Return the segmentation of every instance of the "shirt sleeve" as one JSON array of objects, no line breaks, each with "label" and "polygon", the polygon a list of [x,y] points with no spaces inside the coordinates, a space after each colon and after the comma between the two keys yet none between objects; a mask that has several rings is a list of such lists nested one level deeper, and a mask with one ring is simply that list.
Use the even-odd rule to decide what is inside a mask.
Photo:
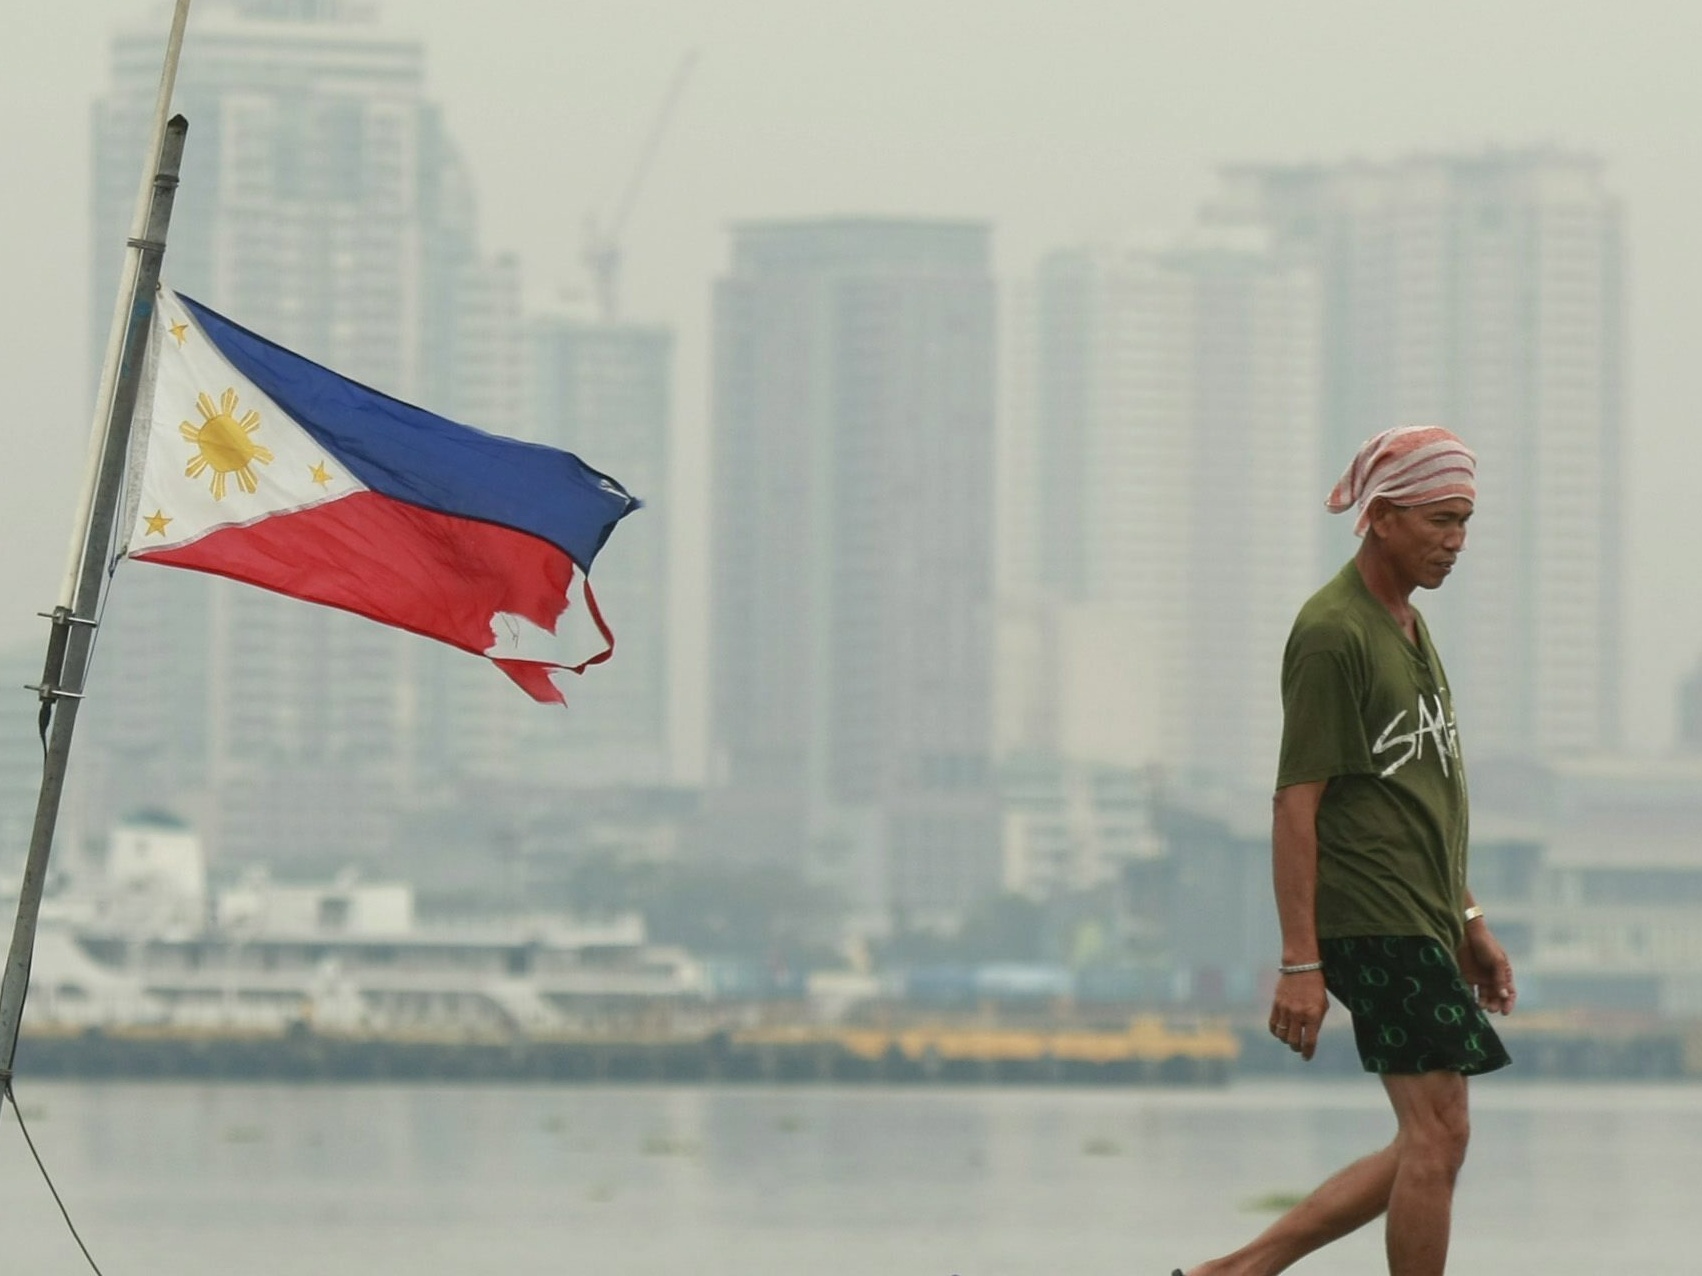
[{"label": "shirt sleeve", "polygon": [[1361,691],[1351,663],[1342,651],[1314,650],[1285,663],[1282,682],[1284,718],[1276,788],[1327,780],[1338,776],[1375,773],[1360,707]]}]

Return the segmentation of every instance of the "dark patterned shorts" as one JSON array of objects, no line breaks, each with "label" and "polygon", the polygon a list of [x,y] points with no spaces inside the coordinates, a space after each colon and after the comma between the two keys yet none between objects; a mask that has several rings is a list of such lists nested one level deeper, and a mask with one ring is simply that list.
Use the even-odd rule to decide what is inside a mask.
[{"label": "dark patterned shorts", "polygon": [[1454,959],[1439,942],[1429,937],[1385,936],[1322,940],[1320,946],[1327,988],[1351,1012],[1358,1051],[1366,1071],[1382,1074],[1412,1074],[1448,1070],[1470,1076],[1496,1070],[1512,1061],[1459,971]]}]

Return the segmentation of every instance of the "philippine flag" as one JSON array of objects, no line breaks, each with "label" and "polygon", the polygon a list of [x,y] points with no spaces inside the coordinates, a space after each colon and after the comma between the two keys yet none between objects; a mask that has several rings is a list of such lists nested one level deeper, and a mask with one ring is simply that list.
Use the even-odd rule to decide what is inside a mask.
[{"label": "philippine flag", "polygon": [[539,702],[565,702],[551,675],[564,669],[577,673],[611,655],[614,641],[596,606],[586,574],[617,522],[639,505],[619,484],[566,452],[487,434],[378,393],[273,344],[188,298],[161,288],[155,312],[153,410],[139,419],[130,468],[129,558],[203,571],[368,617],[487,657]]}]

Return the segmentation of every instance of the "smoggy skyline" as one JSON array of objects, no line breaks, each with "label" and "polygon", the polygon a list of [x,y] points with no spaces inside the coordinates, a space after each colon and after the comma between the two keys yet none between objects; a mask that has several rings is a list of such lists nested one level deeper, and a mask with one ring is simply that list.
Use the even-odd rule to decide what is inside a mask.
[{"label": "smoggy skyline", "polygon": [[[707,349],[710,284],[726,262],[728,225],[740,219],[844,213],[971,217],[990,221],[1000,283],[1014,283],[1048,250],[1093,238],[1165,239],[1185,231],[1223,162],[1316,162],[1547,143],[1599,153],[1628,214],[1630,380],[1627,410],[1626,738],[1634,751],[1657,751],[1670,737],[1674,688],[1702,651],[1702,603],[1687,552],[1688,473],[1702,460],[1702,439],[1686,419],[1702,378],[1689,349],[1702,337],[1702,251],[1690,230],[1700,185],[1685,122],[1702,97],[1684,62],[1701,17],[1632,24],[1608,4],[1398,5],[1371,10],[1332,0],[1287,13],[1248,3],[1202,3],[1133,17],[1118,3],[1064,5],[828,3],[802,10],[767,0],[559,6],[495,0],[472,9],[435,0],[393,1],[381,7],[388,28],[425,41],[430,89],[472,175],[484,250],[519,257],[534,309],[562,302],[564,289],[583,289],[582,220],[617,201],[676,66],[691,48],[701,55],[625,232],[624,313],[678,328],[676,534],[681,623],[706,643],[679,642],[684,756],[700,757],[706,659]],[[0,96],[11,122],[0,155],[27,195],[8,204],[0,251],[14,295],[0,319],[0,373],[14,412],[6,501],[26,535],[0,556],[0,643],[31,639],[54,596],[86,441],[88,110],[106,86],[111,34],[121,27],[156,24],[162,43],[170,8],[147,0],[95,0],[77,7],[31,8],[0,51]]]}]

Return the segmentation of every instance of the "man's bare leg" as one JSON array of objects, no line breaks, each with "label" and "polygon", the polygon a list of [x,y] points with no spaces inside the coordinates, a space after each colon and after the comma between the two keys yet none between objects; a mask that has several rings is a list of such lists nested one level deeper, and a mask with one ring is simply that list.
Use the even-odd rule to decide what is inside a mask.
[{"label": "man's bare leg", "polygon": [[1386,1246],[1391,1276],[1439,1276],[1444,1271],[1449,1235],[1453,1189],[1470,1134],[1465,1077],[1451,1071],[1383,1077],[1399,1126],[1394,1143],[1340,1171],[1243,1248],[1189,1270],[1188,1276],[1274,1276],[1311,1253],[1388,1211]]},{"label": "man's bare leg", "polygon": [[1274,1276],[1310,1253],[1363,1226],[1386,1210],[1397,1174],[1399,1139],[1391,1145],[1342,1169],[1286,1213],[1249,1244],[1231,1254],[1190,1269],[1188,1276]]},{"label": "man's bare leg", "polygon": [[1397,1170],[1389,1197],[1386,1245],[1391,1276],[1441,1276],[1446,1266],[1454,1188],[1469,1142],[1469,1115],[1466,1077],[1447,1071],[1382,1078],[1400,1123],[1396,1143],[1400,1150]]}]

